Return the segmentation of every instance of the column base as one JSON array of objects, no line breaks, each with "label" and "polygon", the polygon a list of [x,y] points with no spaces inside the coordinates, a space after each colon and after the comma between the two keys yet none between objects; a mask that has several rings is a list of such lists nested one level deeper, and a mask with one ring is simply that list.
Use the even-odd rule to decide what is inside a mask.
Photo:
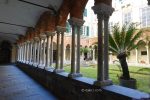
[{"label": "column base", "polygon": [[36,63],[33,64],[34,67],[38,67],[38,64]]},{"label": "column base", "polygon": [[29,65],[33,65],[33,62],[30,62]]},{"label": "column base", "polygon": [[64,69],[54,69],[53,73],[54,72],[55,73],[59,73],[64,72]]},{"label": "column base", "polygon": [[45,69],[45,65],[44,64],[40,64],[39,66],[38,64],[38,68]]},{"label": "column base", "polygon": [[26,61],[26,64],[29,64],[29,61]]},{"label": "column base", "polygon": [[105,86],[112,85],[113,84],[112,80],[108,79],[109,80],[98,81],[98,80],[94,82],[94,85],[99,86]]},{"label": "column base", "polygon": [[46,69],[54,69],[54,67],[48,66],[43,67]]},{"label": "column base", "polygon": [[46,66],[48,67],[44,67],[44,69],[52,72],[54,71],[54,67]]},{"label": "column base", "polygon": [[70,78],[82,77],[83,75],[80,73],[71,73],[67,76]]}]

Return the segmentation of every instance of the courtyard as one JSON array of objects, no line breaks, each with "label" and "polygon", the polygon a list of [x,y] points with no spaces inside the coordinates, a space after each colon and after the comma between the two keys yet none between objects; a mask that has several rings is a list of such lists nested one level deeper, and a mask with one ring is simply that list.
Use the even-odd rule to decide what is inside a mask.
[{"label": "courtyard", "polygon": [[[145,92],[150,93],[150,68],[138,66],[129,66],[129,70],[132,78],[135,78],[137,81],[137,89],[143,92]],[[83,76],[96,79],[96,74],[97,70],[96,65],[91,65],[84,67],[82,65],[81,69],[81,73],[83,74]],[[109,72],[110,80],[111,78],[114,84],[119,84],[119,75],[121,75],[121,72],[117,65],[110,65]],[[69,64],[64,67],[64,68],[66,72],[70,72],[70,66]]]}]

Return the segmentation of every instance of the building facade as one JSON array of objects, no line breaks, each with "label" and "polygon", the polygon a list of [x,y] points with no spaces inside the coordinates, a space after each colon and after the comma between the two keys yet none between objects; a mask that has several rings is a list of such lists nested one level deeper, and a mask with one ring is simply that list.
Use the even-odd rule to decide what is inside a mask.
[{"label": "building facade", "polygon": [[[143,34],[139,41],[143,41],[143,43],[140,47],[135,50],[133,50],[129,53],[128,62],[128,63],[135,64],[150,64],[150,37],[150,29],[149,31],[150,23],[150,16],[149,11],[150,13],[150,8],[147,4],[147,0],[137,0],[139,1],[135,3],[135,1],[133,0],[114,0],[112,4],[115,9],[115,10],[113,14],[110,18],[110,22],[109,23],[110,27],[110,31],[111,33],[112,26],[115,24],[119,24],[121,26],[125,24],[128,24],[132,22],[138,24],[137,28],[143,30]],[[111,62],[116,60],[118,59],[114,56],[111,56]]]}]

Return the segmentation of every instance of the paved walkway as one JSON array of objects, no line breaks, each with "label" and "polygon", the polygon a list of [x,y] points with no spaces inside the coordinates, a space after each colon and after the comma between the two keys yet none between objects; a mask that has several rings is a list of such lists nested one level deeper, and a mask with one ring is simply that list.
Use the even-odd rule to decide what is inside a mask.
[{"label": "paved walkway", "polygon": [[28,76],[16,67],[12,65],[5,65],[1,66],[0,64],[0,100],[58,100],[54,95],[45,89],[43,87],[33,80]]}]

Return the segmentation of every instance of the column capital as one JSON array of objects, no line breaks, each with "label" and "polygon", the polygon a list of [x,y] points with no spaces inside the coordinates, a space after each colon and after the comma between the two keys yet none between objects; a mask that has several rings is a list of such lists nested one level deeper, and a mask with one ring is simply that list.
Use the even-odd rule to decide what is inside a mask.
[{"label": "column capital", "polygon": [[26,43],[30,43],[29,39],[28,41],[27,39]]},{"label": "column capital", "polygon": [[42,40],[46,38],[46,35],[44,34],[40,34],[40,37]]},{"label": "column capital", "polygon": [[34,37],[35,42],[36,41],[39,41],[39,37]]},{"label": "column capital", "polygon": [[57,32],[64,33],[66,31],[66,27],[58,26],[56,28]]},{"label": "column capital", "polygon": [[69,19],[68,18],[68,23],[69,21],[70,25],[76,25],[80,27],[81,25],[82,27],[85,21],[82,19],[80,19],[73,17]]},{"label": "column capital", "polygon": [[99,3],[101,4],[98,4],[92,7],[92,8],[94,12],[94,13],[98,15],[98,19],[99,17],[102,18],[100,16],[108,17],[111,16],[114,10],[115,9],[110,6],[103,3]]},{"label": "column capital", "polygon": [[53,36],[57,33],[55,31],[51,32],[47,31],[46,33],[45,31],[46,36]]}]

